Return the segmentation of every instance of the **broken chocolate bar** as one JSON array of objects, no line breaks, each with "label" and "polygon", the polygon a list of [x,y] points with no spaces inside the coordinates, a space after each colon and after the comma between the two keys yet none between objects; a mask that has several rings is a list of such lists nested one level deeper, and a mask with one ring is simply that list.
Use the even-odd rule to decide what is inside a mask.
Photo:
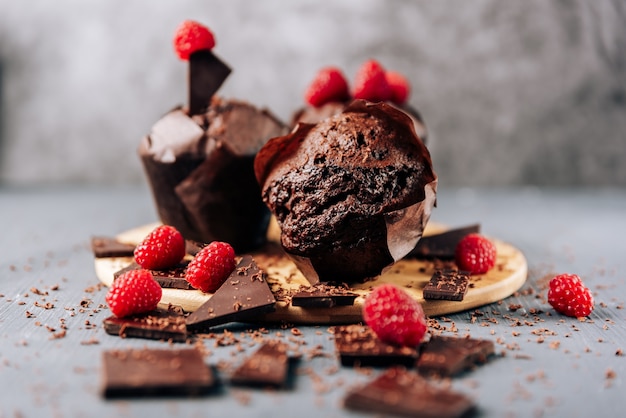
[{"label": "broken chocolate bar", "polygon": [[454,270],[448,269],[443,270],[436,270],[428,283],[423,290],[423,298],[429,300],[442,300],[461,301],[467,292],[469,285],[470,278],[468,272]]},{"label": "broken chocolate bar", "polygon": [[409,347],[404,347],[388,344],[381,341],[369,327],[361,325],[334,326],[334,335],[336,351],[339,353],[341,364],[345,366],[364,366],[381,367],[393,365],[403,365],[409,367],[414,365],[418,355],[417,349]]},{"label": "broken chocolate bar", "polygon": [[123,338],[140,338],[178,342],[185,342],[187,338],[185,319],[182,312],[171,309],[166,310],[162,309],[157,310],[142,314],[121,318],[113,316],[105,319],[103,323],[105,331],[109,334],[119,336]]},{"label": "broken chocolate bar", "polygon": [[202,354],[196,349],[169,350],[165,349],[131,349],[105,351],[102,358],[103,362],[103,395],[107,398],[150,396],[197,396],[209,392],[216,383],[212,371],[204,362]]},{"label": "broken chocolate bar", "polygon": [[249,357],[235,370],[230,379],[232,384],[248,386],[283,388],[287,386],[290,375],[290,367],[293,362],[288,356],[286,344],[276,340],[266,342],[254,353]]},{"label": "broken chocolate bar", "polygon": [[186,248],[186,253],[192,255],[190,256],[195,256],[201,249],[208,245],[207,243],[197,241],[193,240],[185,240]]},{"label": "broken chocolate bar", "polygon": [[251,256],[245,255],[241,260],[233,272],[209,300],[203,304],[186,319],[187,331],[196,333],[208,331],[212,327],[231,322],[244,322],[258,319],[259,315],[273,311],[276,300],[269,287],[264,272],[260,270]]},{"label": "broken chocolate bar", "polygon": [[471,400],[464,395],[444,388],[436,387],[418,374],[401,368],[390,368],[372,381],[362,386],[350,390],[344,400],[344,406],[349,409],[376,413],[423,418],[450,418],[467,417],[475,408]]},{"label": "broken chocolate bar", "polygon": [[423,374],[435,374],[441,376],[453,376],[474,366],[485,362],[495,352],[494,343],[489,340],[485,340],[465,338],[437,336],[433,336],[428,343],[422,345],[421,353],[416,365],[419,372]]},{"label": "broken chocolate bar", "polygon": [[452,229],[442,233],[422,237],[414,248],[404,258],[432,259],[451,260],[455,258],[455,250],[458,243],[462,238],[471,233],[476,233],[480,232],[480,224],[476,224],[464,227]]},{"label": "broken chocolate bar", "polygon": [[[189,261],[184,261],[171,268],[162,270],[149,270],[155,280],[163,288],[171,288],[187,290],[194,289],[185,278],[185,272]],[[141,266],[134,262],[126,267],[114,273],[114,280],[118,278],[122,274],[126,273],[128,271],[141,269]]]},{"label": "broken chocolate bar", "polygon": [[208,107],[212,98],[229,75],[231,71],[230,67],[223,62],[209,50],[200,50],[191,54],[189,60],[189,76],[188,85],[189,89],[188,94],[189,114],[194,115],[203,113]]},{"label": "broken chocolate bar", "polygon": [[303,288],[292,296],[291,306],[297,306],[305,308],[331,308],[335,306],[346,306],[353,305],[355,300],[358,295],[348,290],[346,286],[336,286],[320,283],[313,286]]},{"label": "broken chocolate bar", "polygon": [[126,257],[133,257],[134,253],[135,245],[121,242],[114,238],[101,236],[97,236],[91,238],[91,246],[94,256],[97,258]]}]

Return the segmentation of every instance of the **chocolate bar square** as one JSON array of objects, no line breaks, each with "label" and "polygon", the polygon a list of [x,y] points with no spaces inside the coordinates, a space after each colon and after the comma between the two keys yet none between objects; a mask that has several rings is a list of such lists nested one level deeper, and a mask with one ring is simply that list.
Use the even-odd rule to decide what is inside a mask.
[{"label": "chocolate bar square", "polygon": [[440,336],[432,336],[429,342],[423,344],[419,358],[416,364],[418,371],[423,374],[435,374],[441,376],[453,376],[484,362],[495,353],[495,346],[493,341],[477,339]]},{"label": "chocolate bar square", "polygon": [[158,349],[129,349],[104,351],[102,359],[103,365],[103,395],[108,398],[151,396],[198,396],[209,392],[215,384],[213,373],[205,363],[202,354],[197,349],[182,349],[178,350]]},{"label": "chocolate bar square", "polygon": [[423,298],[429,300],[439,300],[462,301],[469,287],[470,277],[468,272],[447,269],[445,270],[439,270],[435,271],[429,282],[423,289]]},{"label": "chocolate bar square", "polygon": [[351,389],[344,399],[344,406],[349,409],[374,413],[423,418],[456,418],[468,416],[475,408],[471,400],[464,395],[447,389],[435,386],[416,373],[397,367],[388,369],[379,376],[365,385]]},{"label": "chocolate bar square", "polygon": [[175,342],[185,342],[187,338],[185,319],[182,313],[173,309],[158,309],[150,312],[121,318],[113,316],[106,318],[103,323],[105,331],[109,334],[118,336],[124,338],[141,338],[157,340],[165,340]]},{"label": "chocolate bar square", "polygon": [[344,326],[334,326],[334,332],[335,348],[339,355],[342,365],[347,366],[364,366],[383,367],[393,365],[403,365],[409,367],[414,365],[418,355],[417,349],[410,347],[404,347],[388,344],[380,340],[373,331],[369,327],[361,325],[348,325]]},{"label": "chocolate bar square", "polygon": [[291,365],[293,361],[288,355],[286,344],[276,340],[266,342],[254,353],[243,362],[235,371],[232,375],[230,380],[232,384],[237,385],[282,388],[286,387],[289,381]]},{"label": "chocolate bar square", "polygon": [[96,236],[91,238],[91,246],[93,253],[96,258],[125,257],[133,257],[134,253],[135,245],[121,242],[115,238],[103,236]]}]

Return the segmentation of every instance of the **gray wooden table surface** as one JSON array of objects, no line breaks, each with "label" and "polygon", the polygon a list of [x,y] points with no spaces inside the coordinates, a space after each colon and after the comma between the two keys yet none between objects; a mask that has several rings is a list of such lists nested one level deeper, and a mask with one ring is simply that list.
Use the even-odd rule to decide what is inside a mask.
[{"label": "gray wooden table surface", "polygon": [[[172,399],[105,401],[100,395],[100,355],[106,349],[128,347],[168,347],[164,342],[122,339],[104,334],[101,323],[110,313],[103,307],[106,290],[98,286],[88,239],[95,234],[112,235],[157,219],[146,188],[101,188],[67,187],[50,189],[0,189],[0,409],[0,417],[56,417],[245,416],[274,417],[278,416],[323,417],[363,416],[343,409],[340,402],[347,389],[370,378],[362,372],[339,367],[326,326],[315,327],[301,326],[303,347],[319,347],[327,355],[302,361],[293,390],[276,391],[232,389],[225,384],[218,393],[199,399]],[[442,185],[433,219],[454,226],[479,221],[485,233],[512,243],[523,251],[529,262],[529,279],[521,292],[499,303],[438,319],[439,324],[464,335],[495,340],[499,355],[484,366],[451,380],[450,385],[474,398],[482,417],[625,417],[626,341],[626,190],[548,190],[524,189],[478,190],[446,190]],[[585,323],[556,314],[546,302],[545,277],[559,272],[578,273],[594,293],[596,308]],[[206,359],[208,364],[235,363],[250,350],[249,338],[241,332],[252,327],[244,325],[230,328],[242,344],[216,348],[214,339],[203,342],[212,353]],[[294,338],[288,329],[267,326],[269,335],[279,333],[285,338]]]}]

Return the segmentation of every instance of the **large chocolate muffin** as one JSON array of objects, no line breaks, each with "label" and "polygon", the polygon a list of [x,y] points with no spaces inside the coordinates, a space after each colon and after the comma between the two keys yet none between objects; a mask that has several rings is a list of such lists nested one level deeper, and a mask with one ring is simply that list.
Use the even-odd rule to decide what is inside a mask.
[{"label": "large chocolate muffin", "polygon": [[380,274],[384,268],[408,253],[418,241],[435,202],[437,178],[433,171],[429,152],[416,134],[411,120],[405,113],[390,105],[356,100],[340,114],[325,119],[317,124],[300,124],[290,134],[270,140],[257,155],[255,162],[255,173],[262,190],[263,199],[275,216],[281,229],[281,243],[286,252],[292,257],[309,281],[360,281]]},{"label": "large chocolate muffin", "polygon": [[286,127],[267,111],[259,109],[243,101],[225,100],[214,97],[204,113],[189,116],[185,109],[177,108],[168,113],[153,126],[151,133],[143,138],[139,147],[139,153],[152,190],[159,216],[163,223],[175,226],[187,239],[204,242],[210,242],[216,240],[229,242],[238,252],[244,252],[264,244],[270,213],[261,199],[260,189],[254,175],[253,162],[256,154],[269,138],[284,134]]}]

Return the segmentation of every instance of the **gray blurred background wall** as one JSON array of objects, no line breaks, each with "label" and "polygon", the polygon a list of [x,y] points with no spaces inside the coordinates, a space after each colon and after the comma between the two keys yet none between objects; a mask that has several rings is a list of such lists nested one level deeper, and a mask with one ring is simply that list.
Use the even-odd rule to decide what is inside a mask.
[{"label": "gray blurred background wall", "polygon": [[13,185],[49,183],[139,183],[145,180],[135,152],[139,140],[163,112],[185,100],[186,66],[174,56],[171,45],[172,32],[183,19],[193,18],[210,26],[218,38],[215,52],[235,69],[220,92],[224,96],[241,98],[269,108],[285,121],[303,102],[302,93],[320,66],[339,65],[351,79],[360,64],[372,56],[387,68],[405,73],[414,85],[410,103],[422,112],[433,136],[430,145],[441,186],[511,185],[590,186],[626,186],[626,0],[425,1],[375,0],[210,1],[110,0],[0,1],[0,182]]}]

